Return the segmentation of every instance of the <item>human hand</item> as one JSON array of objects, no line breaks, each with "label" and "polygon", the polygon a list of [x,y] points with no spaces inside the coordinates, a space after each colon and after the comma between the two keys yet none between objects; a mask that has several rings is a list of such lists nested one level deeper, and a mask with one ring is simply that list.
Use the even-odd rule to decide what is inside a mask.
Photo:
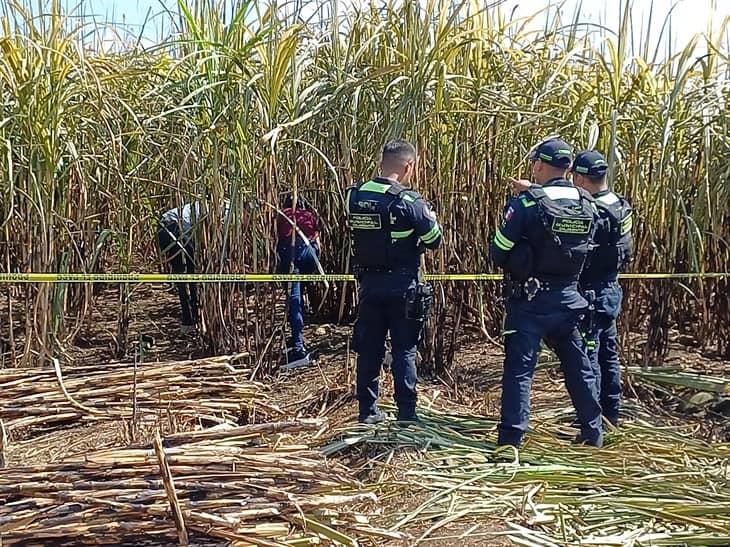
[{"label": "human hand", "polygon": [[522,179],[517,179],[510,177],[510,182],[512,185],[512,190],[514,195],[517,195],[522,192],[529,190],[532,185],[530,181]]}]

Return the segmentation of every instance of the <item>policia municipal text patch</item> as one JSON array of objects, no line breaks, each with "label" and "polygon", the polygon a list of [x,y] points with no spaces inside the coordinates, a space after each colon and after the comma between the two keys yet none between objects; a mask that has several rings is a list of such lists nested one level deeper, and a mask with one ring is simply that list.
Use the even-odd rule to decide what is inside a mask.
[{"label": "policia municipal text patch", "polygon": [[381,229],[381,218],[379,214],[367,214],[353,213],[349,215],[350,224],[353,229],[366,230],[377,230]]},{"label": "policia municipal text patch", "polygon": [[553,218],[552,231],[555,233],[582,235],[589,233],[592,225],[592,221],[587,219],[559,218]]}]

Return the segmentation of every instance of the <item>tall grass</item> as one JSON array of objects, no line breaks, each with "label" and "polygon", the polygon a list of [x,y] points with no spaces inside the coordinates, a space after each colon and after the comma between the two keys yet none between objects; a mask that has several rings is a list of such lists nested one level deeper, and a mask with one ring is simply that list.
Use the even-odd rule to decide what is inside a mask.
[{"label": "tall grass", "polygon": [[[57,0],[41,8],[30,2],[5,4],[0,39],[0,237],[3,271],[153,271],[159,264],[154,243],[155,219],[163,209],[199,198],[207,215],[196,235],[202,272],[266,272],[273,267],[271,216],[280,192],[293,189],[308,196],[327,222],[323,260],[327,272],[348,269],[349,239],[343,225],[343,191],[349,183],[372,175],[383,141],[399,135],[416,142],[422,154],[415,186],[432,201],[447,231],[443,248],[428,260],[428,269],[437,272],[487,271],[487,245],[508,194],[507,175],[527,173],[526,152],[538,137],[559,133],[579,147],[595,145],[611,156],[613,186],[631,199],[638,212],[635,271],[725,271],[730,258],[730,162],[727,19],[668,58],[657,57],[645,38],[634,57],[627,43],[638,27],[627,1],[619,33],[596,37],[596,30],[579,24],[580,13],[565,21],[554,8],[539,31],[534,24],[541,16],[512,19],[508,13],[480,2],[426,1],[378,2],[347,8],[339,2],[295,3],[277,9],[252,0],[182,2],[161,28],[177,29],[153,48],[132,47],[112,53],[86,48],[90,28],[64,11]],[[650,363],[666,352],[670,326],[692,331],[701,344],[730,356],[730,299],[727,281],[630,283],[624,327],[649,331],[644,359]],[[47,357],[69,345],[87,322],[96,297],[90,285],[1,287],[6,294],[2,334],[13,357],[24,363]],[[209,350],[265,349],[278,325],[273,287],[205,286],[201,292],[204,340]],[[426,356],[439,370],[447,366],[458,346],[456,333],[469,323],[495,333],[500,317],[497,285],[443,284],[438,288],[437,327],[428,330]],[[341,284],[324,293],[321,314],[331,320],[348,320],[355,304],[352,285]],[[124,353],[135,294],[131,287],[118,287],[116,347]],[[231,198],[233,215],[221,226],[221,198]]]}]

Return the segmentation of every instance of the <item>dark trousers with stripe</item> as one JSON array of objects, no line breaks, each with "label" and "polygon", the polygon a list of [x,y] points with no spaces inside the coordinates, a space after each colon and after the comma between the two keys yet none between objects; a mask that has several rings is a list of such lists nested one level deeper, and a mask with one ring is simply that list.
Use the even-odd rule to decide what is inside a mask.
[{"label": "dark trousers with stripe", "polygon": [[605,417],[614,424],[618,423],[622,390],[617,326],[616,321],[620,311],[623,298],[623,292],[617,281],[608,281],[581,285],[586,290],[594,290],[596,294],[595,311],[592,324],[587,327],[586,331],[587,352],[595,374],[599,400]]},{"label": "dark trousers with stripe", "polygon": [[563,303],[565,295],[557,291],[540,291],[531,302],[525,298],[511,299],[507,301],[505,325],[505,358],[502,385],[501,419],[498,430],[498,444],[518,446],[527,430],[530,412],[530,396],[533,377],[542,339],[554,350],[560,361],[566,387],[576,410],[583,440],[599,447],[602,443],[601,408],[596,396],[596,377],[584,347],[584,341],[578,327],[583,311],[572,309]]}]

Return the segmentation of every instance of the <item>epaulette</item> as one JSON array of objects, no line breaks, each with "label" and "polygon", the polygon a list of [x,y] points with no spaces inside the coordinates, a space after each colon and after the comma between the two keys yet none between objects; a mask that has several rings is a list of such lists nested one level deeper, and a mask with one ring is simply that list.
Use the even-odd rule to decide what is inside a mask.
[{"label": "epaulette", "polygon": [[402,199],[407,202],[409,203],[413,203],[417,201],[421,197],[419,193],[415,191],[411,190],[405,190],[401,195]]},{"label": "epaulette", "polygon": [[397,183],[392,183],[386,192],[387,193],[395,196],[399,196],[405,192],[406,190],[403,186]]}]

